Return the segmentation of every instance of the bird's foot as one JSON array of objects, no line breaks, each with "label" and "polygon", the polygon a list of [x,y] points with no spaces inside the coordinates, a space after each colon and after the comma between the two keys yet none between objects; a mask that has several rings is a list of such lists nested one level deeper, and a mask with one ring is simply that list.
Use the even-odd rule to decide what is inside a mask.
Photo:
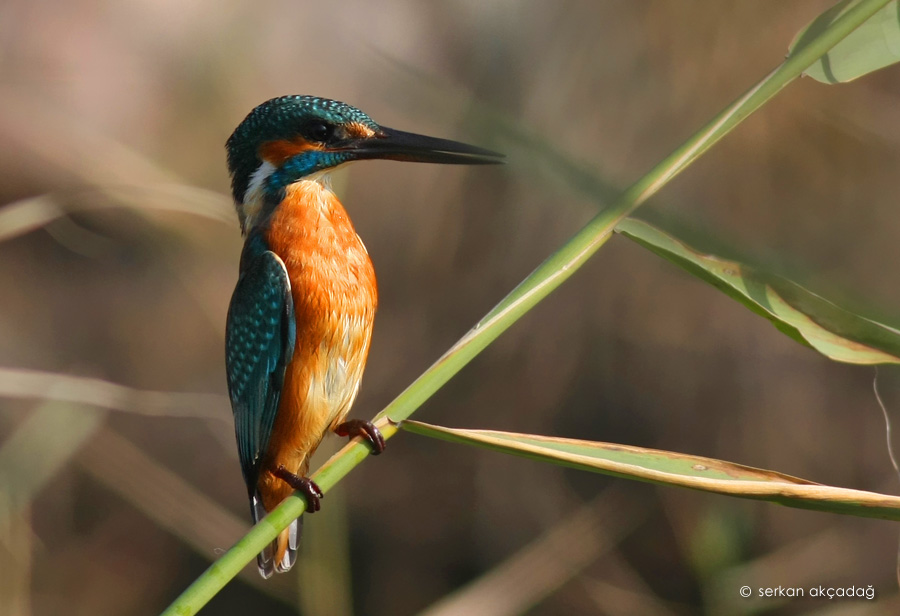
[{"label": "bird's foot", "polygon": [[385,440],[379,429],[370,421],[357,419],[352,419],[338,425],[335,429],[335,433],[340,436],[348,436],[352,438],[359,436],[363,438],[370,443],[373,451],[373,455],[377,455],[383,452],[385,448]]},{"label": "bird's foot", "polygon": [[278,478],[283,480],[295,490],[301,492],[307,501],[307,512],[312,513],[320,510],[321,504],[320,502],[324,495],[322,491],[314,481],[307,477],[302,477],[290,472],[282,464],[274,471],[273,475]]}]

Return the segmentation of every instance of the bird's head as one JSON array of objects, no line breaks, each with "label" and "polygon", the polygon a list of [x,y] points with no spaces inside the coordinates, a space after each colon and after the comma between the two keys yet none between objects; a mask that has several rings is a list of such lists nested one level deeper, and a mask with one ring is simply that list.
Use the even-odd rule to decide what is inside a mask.
[{"label": "bird's head", "polygon": [[293,95],[272,99],[254,108],[235,130],[226,143],[233,195],[242,227],[246,232],[265,203],[279,202],[287,185],[354,160],[379,159],[454,164],[486,164],[502,162],[503,156],[488,150],[448,140],[429,137],[392,129],[379,125],[363,112],[342,102],[310,96]]}]

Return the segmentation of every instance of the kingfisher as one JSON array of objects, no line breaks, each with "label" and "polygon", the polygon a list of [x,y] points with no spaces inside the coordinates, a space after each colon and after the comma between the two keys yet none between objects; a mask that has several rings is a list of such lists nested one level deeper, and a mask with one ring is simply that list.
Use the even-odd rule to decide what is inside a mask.
[{"label": "kingfisher", "polygon": [[[339,101],[310,96],[294,95],[271,99],[252,110],[226,141],[227,159],[235,205],[245,241],[240,259],[239,276],[229,307],[226,326],[226,370],[241,467],[248,490],[252,518],[255,524],[295,490],[305,496],[309,513],[320,510],[321,489],[308,476],[310,459],[327,432],[366,440],[375,455],[384,451],[384,438],[371,422],[346,417],[358,393],[368,354],[378,298],[374,267],[342,204],[331,189],[330,172],[349,162],[370,159],[456,164],[486,164],[503,162],[503,155],[459,142],[409,133],[381,126],[360,110]],[[301,523],[295,519],[256,559],[262,577],[290,570],[296,559]]]}]

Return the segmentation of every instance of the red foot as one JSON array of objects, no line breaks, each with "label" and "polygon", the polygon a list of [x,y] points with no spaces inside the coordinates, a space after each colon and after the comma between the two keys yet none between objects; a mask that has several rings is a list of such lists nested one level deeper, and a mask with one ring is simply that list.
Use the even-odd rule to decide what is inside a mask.
[{"label": "red foot", "polygon": [[373,451],[373,455],[377,455],[381,453],[385,450],[385,440],[378,428],[372,422],[365,420],[353,419],[345,422],[339,425],[335,428],[335,433],[340,436],[348,436],[352,438],[359,436],[364,438],[371,446]]},{"label": "red foot", "polygon": [[281,479],[290,485],[293,489],[302,493],[307,502],[307,510],[310,514],[319,511],[321,506],[320,501],[324,494],[314,481],[307,477],[302,477],[290,472],[282,465],[277,468],[274,472],[274,476]]}]

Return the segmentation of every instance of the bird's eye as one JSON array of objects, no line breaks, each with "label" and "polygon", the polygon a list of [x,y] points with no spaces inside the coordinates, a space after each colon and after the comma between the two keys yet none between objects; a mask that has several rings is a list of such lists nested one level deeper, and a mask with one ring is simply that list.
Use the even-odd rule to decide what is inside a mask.
[{"label": "bird's eye", "polygon": [[327,142],[334,136],[335,128],[334,126],[326,123],[316,121],[318,122],[312,122],[305,126],[303,132],[305,137],[313,141],[323,143]]}]

